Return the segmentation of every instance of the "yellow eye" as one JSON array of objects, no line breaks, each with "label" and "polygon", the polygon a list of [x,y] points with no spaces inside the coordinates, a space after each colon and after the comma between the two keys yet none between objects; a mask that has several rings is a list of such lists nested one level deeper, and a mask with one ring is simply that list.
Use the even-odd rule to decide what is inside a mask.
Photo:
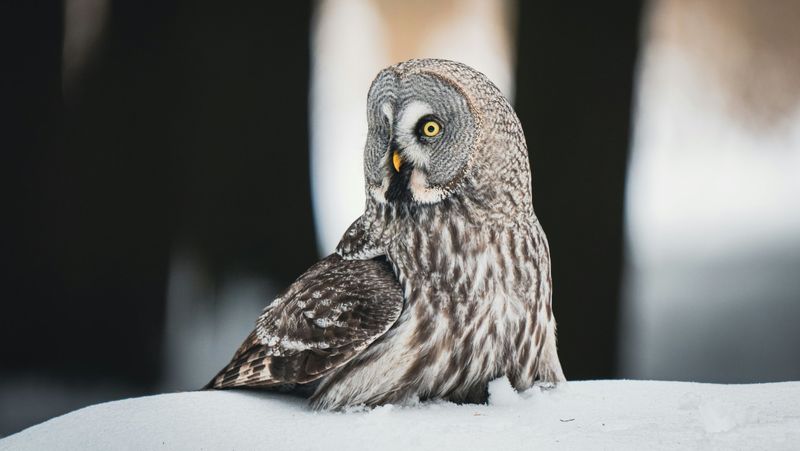
[{"label": "yellow eye", "polygon": [[438,135],[441,131],[441,127],[439,123],[433,120],[428,120],[423,124],[422,129],[422,133],[427,137],[434,137]]}]

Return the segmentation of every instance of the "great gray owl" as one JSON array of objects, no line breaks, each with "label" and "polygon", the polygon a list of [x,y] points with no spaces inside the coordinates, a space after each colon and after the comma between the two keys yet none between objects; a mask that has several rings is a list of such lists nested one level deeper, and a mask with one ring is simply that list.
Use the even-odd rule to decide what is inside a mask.
[{"label": "great gray owl", "polygon": [[565,380],[556,351],[555,321],[551,305],[551,281],[548,243],[533,209],[527,147],[518,117],[496,86],[482,74],[462,64],[444,60],[418,58],[381,70],[368,93],[368,132],[364,162],[367,197],[365,212],[346,231],[335,252],[310,268],[263,311],[256,326],[229,363],[207,386],[213,388],[248,387],[305,387],[314,408],[338,408],[363,404],[368,406],[419,399],[441,398],[459,402],[483,402],[489,381],[505,374],[517,390],[527,389],[537,381],[555,383]]}]

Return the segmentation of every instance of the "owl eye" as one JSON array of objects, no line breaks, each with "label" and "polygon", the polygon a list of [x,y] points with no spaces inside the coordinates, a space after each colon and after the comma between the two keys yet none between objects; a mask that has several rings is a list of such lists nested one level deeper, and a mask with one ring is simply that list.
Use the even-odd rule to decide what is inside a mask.
[{"label": "owl eye", "polygon": [[426,117],[420,120],[419,133],[427,137],[434,137],[440,134],[442,128],[439,122],[431,117]]}]

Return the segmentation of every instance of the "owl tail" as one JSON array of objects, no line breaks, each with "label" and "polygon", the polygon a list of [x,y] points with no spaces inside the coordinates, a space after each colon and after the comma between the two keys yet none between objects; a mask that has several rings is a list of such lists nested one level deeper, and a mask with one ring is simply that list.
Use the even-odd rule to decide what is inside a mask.
[{"label": "owl tail", "polygon": [[229,364],[224,367],[210,382],[203,387],[204,390],[213,389],[220,389],[249,386],[250,387],[275,385],[275,381],[272,380],[269,370],[272,357],[267,355],[266,348],[260,343],[256,335],[253,331],[236,352]]}]

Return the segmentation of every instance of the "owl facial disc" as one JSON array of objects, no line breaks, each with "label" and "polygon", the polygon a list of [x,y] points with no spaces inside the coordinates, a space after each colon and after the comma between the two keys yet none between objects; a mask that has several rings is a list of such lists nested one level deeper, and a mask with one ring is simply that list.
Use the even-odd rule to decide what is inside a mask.
[{"label": "owl facial disc", "polygon": [[459,190],[478,136],[477,120],[459,80],[447,78],[437,73],[418,70],[406,71],[394,67],[381,71],[372,86],[368,98],[368,135],[365,150],[365,176],[369,195],[378,202],[405,202],[413,204],[431,204],[439,202]]}]

